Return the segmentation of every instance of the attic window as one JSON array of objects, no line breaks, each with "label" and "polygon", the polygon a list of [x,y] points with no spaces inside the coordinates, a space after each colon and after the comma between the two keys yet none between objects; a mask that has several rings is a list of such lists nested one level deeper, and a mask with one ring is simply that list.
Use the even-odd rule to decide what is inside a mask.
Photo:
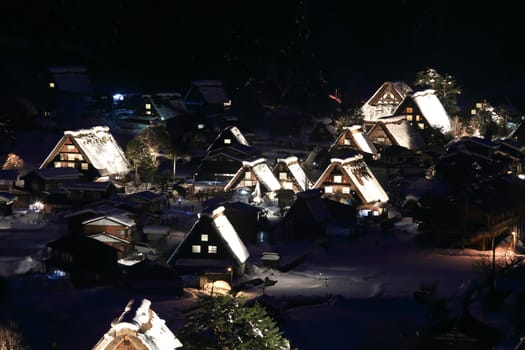
[{"label": "attic window", "polygon": [[350,145],[350,140],[348,139],[344,139],[343,144],[346,145]]},{"label": "attic window", "polygon": [[279,172],[279,179],[282,180],[287,180],[287,173],[285,172]]},{"label": "attic window", "polygon": [[406,109],[406,113],[413,113],[413,107],[407,107]]},{"label": "attic window", "polygon": [[477,110],[475,109],[471,109],[470,115],[471,114],[472,115],[476,115],[477,114]]},{"label": "attic window", "polygon": [[476,103],[476,107],[477,109],[481,109],[482,107],[482,103]]},{"label": "attic window", "polygon": [[201,234],[201,241],[206,242],[208,241],[208,234]]},{"label": "attic window", "polygon": [[55,83],[53,82],[49,82],[49,87],[53,89],[54,87],[55,89]]},{"label": "attic window", "polygon": [[250,180],[252,177],[252,175],[250,171],[246,171],[245,173],[245,177],[244,178],[248,180]]},{"label": "attic window", "polygon": [[192,245],[192,253],[201,253],[201,246],[199,245]]},{"label": "attic window", "polygon": [[211,254],[216,254],[217,252],[217,246],[213,245],[209,245],[208,248],[208,253]]},{"label": "attic window", "polygon": [[416,115],[416,121],[420,121],[421,118],[420,115]]},{"label": "attic window", "polygon": [[334,175],[333,182],[336,183],[342,183],[342,176],[340,175]]},{"label": "attic window", "polygon": [[145,105],[145,109],[148,110],[152,109],[151,108],[151,104],[150,103],[146,103]]},{"label": "attic window", "polygon": [[224,140],[224,144],[231,144],[231,139],[227,138],[225,139]]}]

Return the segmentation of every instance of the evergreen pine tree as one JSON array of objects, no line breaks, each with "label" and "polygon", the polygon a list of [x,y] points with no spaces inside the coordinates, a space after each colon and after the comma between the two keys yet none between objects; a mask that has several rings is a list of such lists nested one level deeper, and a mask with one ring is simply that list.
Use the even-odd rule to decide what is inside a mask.
[{"label": "evergreen pine tree", "polygon": [[204,297],[199,300],[197,310],[188,317],[184,325],[177,335],[188,350],[197,349],[246,350],[286,350],[290,349],[288,340],[282,337],[282,333],[273,319],[269,317],[263,307],[256,303],[252,306],[246,306],[244,299],[228,296]]}]

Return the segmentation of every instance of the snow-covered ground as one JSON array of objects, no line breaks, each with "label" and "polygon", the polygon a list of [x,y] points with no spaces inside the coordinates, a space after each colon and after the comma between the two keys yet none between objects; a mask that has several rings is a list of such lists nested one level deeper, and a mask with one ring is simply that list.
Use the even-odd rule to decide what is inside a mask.
[{"label": "snow-covered ground", "polygon": [[[415,331],[424,321],[426,310],[414,302],[413,292],[419,289],[421,283],[436,283],[438,296],[452,298],[464,282],[480,277],[472,265],[491,252],[427,249],[417,247],[411,239],[414,233],[397,230],[385,232],[372,228],[364,235],[350,240],[340,236],[329,237],[323,244],[301,242],[273,247],[284,257],[307,253],[305,261],[286,273],[263,267],[257,260],[258,253],[270,248],[265,246],[253,247],[252,260],[253,264],[248,274],[237,282],[258,278],[268,278],[278,281],[272,286],[254,287],[239,294],[254,297],[263,293],[286,300],[295,300],[297,305],[286,310],[284,322],[280,325],[293,347],[303,350],[323,348],[332,349],[371,349],[384,347],[398,348],[408,332]],[[112,320],[119,316],[129,299],[146,297],[152,301],[152,307],[175,333],[184,321],[184,311],[193,302],[196,291],[188,289],[185,297],[179,298],[157,295],[131,295],[123,291],[107,288],[74,289],[65,281],[56,281],[37,276],[10,277],[4,313],[18,321],[24,330],[33,349],[52,350],[51,343],[56,342],[59,348],[91,348],[108,329]],[[5,241],[0,246],[4,255],[9,247],[20,256],[40,247],[38,235],[48,238],[60,232],[46,231],[20,234],[16,232],[0,232]]]}]

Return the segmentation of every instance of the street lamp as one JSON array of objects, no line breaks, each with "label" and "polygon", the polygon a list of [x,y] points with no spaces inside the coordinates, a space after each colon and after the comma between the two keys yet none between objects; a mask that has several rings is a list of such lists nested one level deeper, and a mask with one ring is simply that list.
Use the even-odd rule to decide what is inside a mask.
[{"label": "street lamp", "polygon": [[233,272],[233,271],[232,267],[228,267],[227,270],[229,272],[230,276],[230,286],[232,286]]}]

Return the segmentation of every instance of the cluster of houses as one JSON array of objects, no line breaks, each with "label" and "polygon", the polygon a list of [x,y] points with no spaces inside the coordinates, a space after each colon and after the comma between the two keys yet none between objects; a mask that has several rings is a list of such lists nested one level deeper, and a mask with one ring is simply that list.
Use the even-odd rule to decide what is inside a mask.
[{"label": "cluster of houses", "polygon": [[[523,162],[525,158],[525,127],[522,123],[506,137],[491,140],[476,136],[454,138],[440,149],[430,145],[431,129],[448,134],[453,128],[451,119],[433,90],[414,91],[403,82],[384,82],[362,107],[363,121],[360,125],[345,125],[337,135],[327,123],[316,124],[314,128],[324,127],[331,140],[325,143],[302,140],[299,131],[296,142],[285,145],[278,140],[258,139],[257,131],[243,132],[242,121],[227,113],[232,103],[219,81],[194,81],[186,95],[166,93],[140,95],[137,109],[111,126],[97,126],[65,131],[37,168],[24,172],[17,165],[17,155],[10,154],[0,173],[0,217],[12,218],[18,208],[32,208],[65,220],[67,235],[47,244],[45,266],[48,271],[67,271],[83,282],[107,283],[116,280],[130,288],[153,287],[152,279],[175,294],[182,293],[181,275],[197,276],[200,288],[209,280],[229,280],[244,273],[250,260],[250,246],[265,240],[266,214],[269,208],[279,215],[281,224],[276,230],[282,239],[318,239],[330,234],[335,223],[349,235],[359,232],[360,220],[378,220],[384,223],[404,215],[421,221],[421,230],[431,242],[491,249],[502,236],[511,235],[522,238],[525,219]],[[216,133],[208,146],[189,151],[197,164],[186,181],[193,195],[208,190],[207,184],[213,183],[214,195],[202,202],[190,228],[172,251],[164,251],[165,241],[174,224],[169,218],[170,197],[161,191],[130,191],[128,187],[130,165],[111,128],[139,130],[164,124],[173,137],[195,146],[208,142],[210,133]],[[138,305],[130,303],[95,349],[138,348],[161,336],[152,334],[155,324],[171,349],[182,346],[150,309],[147,300]],[[69,78],[86,72],[55,69],[48,86],[52,90],[68,86],[69,95],[77,98],[89,88]],[[415,191],[412,182],[425,185],[423,190]],[[164,264],[151,264],[157,259]]]}]

